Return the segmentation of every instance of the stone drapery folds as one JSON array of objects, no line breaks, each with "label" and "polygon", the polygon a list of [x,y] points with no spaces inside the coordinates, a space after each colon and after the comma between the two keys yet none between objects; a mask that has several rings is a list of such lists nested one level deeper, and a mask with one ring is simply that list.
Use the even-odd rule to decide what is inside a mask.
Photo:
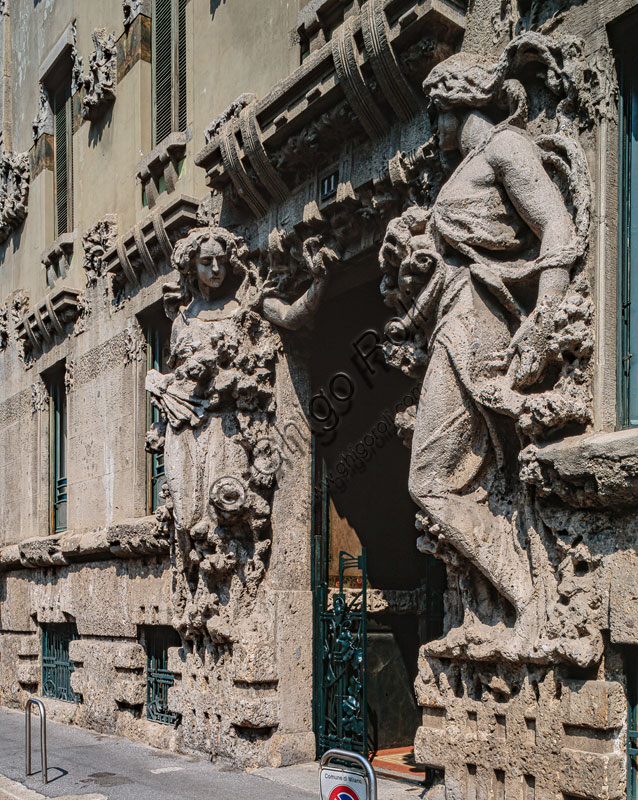
[{"label": "stone drapery folds", "polygon": [[[432,657],[495,661],[551,663],[561,659],[587,668],[602,656],[602,639],[594,610],[600,606],[600,588],[592,577],[597,559],[560,537],[528,481],[519,477],[519,453],[527,448],[570,433],[583,432],[591,421],[590,358],[593,342],[593,308],[585,272],[590,222],[590,179],[577,131],[579,64],[573,44],[526,32],[511,41],[496,64],[466,52],[451,57],[434,68],[423,85],[438,113],[438,136],[442,162],[453,169],[430,207],[411,207],[389,224],[380,255],[383,298],[397,315],[386,327],[387,360],[410,375],[423,375],[423,387],[411,434],[410,494],[418,505],[419,548],[447,561],[449,584],[445,636],[424,649]],[[544,120],[530,119],[530,96],[542,89],[553,108]],[[578,585],[574,592],[561,592],[568,566],[586,559],[587,575],[572,577]]]}]

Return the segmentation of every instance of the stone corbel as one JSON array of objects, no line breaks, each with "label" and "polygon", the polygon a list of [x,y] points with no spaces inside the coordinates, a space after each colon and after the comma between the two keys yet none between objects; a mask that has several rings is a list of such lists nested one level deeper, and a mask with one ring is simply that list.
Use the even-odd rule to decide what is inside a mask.
[{"label": "stone corbel", "polygon": [[74,237],[73,233],[65,233],[58,237],[41,255],[41,262],[46,274],[47,285],[52,289],[57,279],[66,278],[74,245]]},{"label": "stone corbel", "polygon": [[186,231],[197,224],[198,201],[186,196],[180,196],[162,208],[153,210],[146,218],[120,237],[116,241],[105,253],[102,260],[106,271],[114,277],[119,284],[126,284],[136,287],[140,285],[141,275],[146,273],[156,277],[160,272],[161,264],[170,263],[174,242],[184,235]]},{"label": "stone corbel", "polygon": [[159,187],[160,179],[164,178],[167,193],[171,193],[175,190],[178,177],[178,165],[184,157],[187,143],[192,137],[192,127],[184,132],[173,132],[137,164],[136,181],[141,184],[146,194],[147,203],[149,208],[154,208],[160,193]]},{"label": "stone corbel", "polygon": [[17,325],[17,337],[23,346],[25,358],[35,358],[43,351],[44,347],[53,345],[57,336],[61,340],[67,335],[69,326],[75,322],[82,312],[82,306],[81,293],[75,289],[64,287],[56,292],[48,294],[43,301],[30,312],[25,314]]}]

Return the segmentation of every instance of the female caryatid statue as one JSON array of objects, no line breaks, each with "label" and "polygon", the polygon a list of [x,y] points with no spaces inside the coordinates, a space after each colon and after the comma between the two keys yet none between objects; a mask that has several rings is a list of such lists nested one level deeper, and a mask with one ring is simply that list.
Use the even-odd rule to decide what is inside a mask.
[{"label": "female caryatid statue", "polygon": [[196,228],[176,244],[172,260],[180,275],[179,284],[164,287],[166,312],[173,320],[168,374],[150,370],[146,385],[164,420],[149,436],[151,447],[163,448],[166,480],[166,517],[176,532],[174,553],[176,585],[173,623],[186,639],[207,634],[215,641],[229,640],[235,616],[242,613],[243,601],[253,596],[265,569],[264,559],[270,545],[270,513],[277,453],[270,450],[271,429],[275,416],[275,367],[281,342],[272,325],[295,329],[304,325],[315,311],[327,283],[326,258],[335,255],[310,238],[303,247],[309,287],[292,303],[271,295],[279,270],[273,265],[273,280],[262,282],[241,238],[220,227]]},{"label": "female caryatid statue", "polygon": [[[385,299],[399,314],[387,326],[389,356],[404,367],[427,363],[413,434],[409,485],[411,496],[421,509],[422,545],[438,552],[455,552],[454,563],[470,562],[514,608],[515,618],[508,626],[480,612],[481,599],[465,610],[465,622],[431,647],[431,653],[459,654],[470,646],[477,657],[489,657],[498,651],[511,659],[547,656],[544,626],[552,611],[548,607],[550,570],[547,554],[525,510],[524,493],[517,481],[519,448],[571,423],[584,425],[588,420],[585,363],[591,344],[585,282],[578,276],[586,247],[589,218],[589,177],[581,147],[563,131],[533,138],[527,130],[527,97],[523,85],[510,77],[514,69],[530,61],[541,62],[558,93],[562,71],[546,36],[527,34],[514,39],[496,65],[469,54],[455,55],[434,68],[423,86],[438,112],[438,135],[440,151],[461,156],[430,209],[411,208],[389,225],[380,257]],[[559,105],[556,119],[562,121],[565,108]]]}]

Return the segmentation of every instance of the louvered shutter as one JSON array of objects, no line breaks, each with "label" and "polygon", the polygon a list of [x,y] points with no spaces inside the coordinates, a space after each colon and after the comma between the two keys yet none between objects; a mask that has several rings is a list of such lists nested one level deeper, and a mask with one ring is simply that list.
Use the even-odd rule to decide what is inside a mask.
[{"label": "louvered shutter", "polygon": [[173,131],[173,47],[172,0],[154,0],[153,11],[153,36],[152,40],[153,60],[153,136],[155,146]]},{"label": "louvered shutter", "polygon": [[178,0],[178,31],[177,40],[178,44],[177,63],[178,105],[178,110],[177,129],[180,131],[185,131],[187,126],[186,83],[186,71],[187,67],[186,58],[186,0]]},{"label": "louvered shutter", "polygon": [[55,161],[55,237],[70,230],[72,226],[72,179],[73,173],[71,136],[72,132],[70,87],[66,85],[54,95],[54,139]]}]

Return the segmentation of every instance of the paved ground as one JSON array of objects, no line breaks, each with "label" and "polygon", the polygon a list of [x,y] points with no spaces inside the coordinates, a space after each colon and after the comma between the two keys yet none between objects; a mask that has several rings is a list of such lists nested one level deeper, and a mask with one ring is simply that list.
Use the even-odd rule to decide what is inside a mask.
[{"label": "paved ground", "polygon": [[[24,717],[22,713],[0,709],[0,800],[39,800],[42,796],[70,800],[80,797],[84,800],[175,800],[182,798],[197,800],[318,800],[318,769],[315,763],[280,769],[264,769],[243,773],[195,757],[178,755],[70,726],[48,722],[48,745],[49,783],[45,788],[39,773],[25,780],[24,751]],[[415,800],[424,796],[421,788],[382,779],[379,783],[379,800]],[[33,726],[34,752],[33,767],[39,769],[39,753],[38,744],[39,724],[34,715]]]}]

